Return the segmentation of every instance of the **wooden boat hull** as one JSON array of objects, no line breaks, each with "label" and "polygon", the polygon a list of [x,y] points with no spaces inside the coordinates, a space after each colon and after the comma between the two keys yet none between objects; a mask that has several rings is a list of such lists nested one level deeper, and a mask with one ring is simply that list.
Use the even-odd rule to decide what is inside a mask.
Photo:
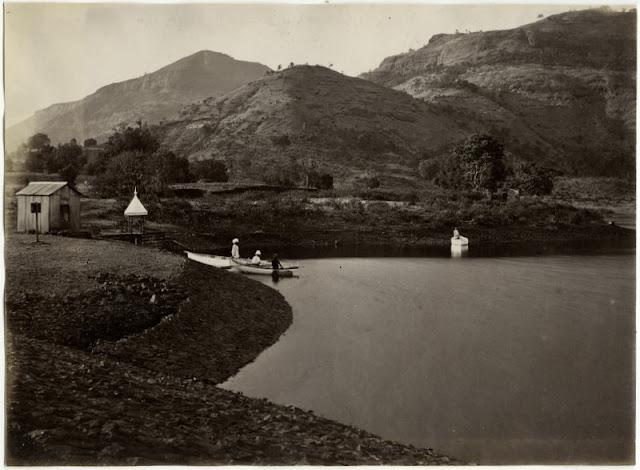
[{"label": "wooden boat hull", "polygon": [[468,246],[469,242],[467,238],[461,236],[458,238],[451,237],[451,246],[453,247],[457,247]]},{"label": "wooden boat hull", "polygon": [[247,263],[239,262],[235,260],[232,260],[234,267],[238,269],[241,272],[248,274],[265,275],[283,277],[293,277],[293,271],[288,269],[273,269],[270,264],[264,263],[260,265],[254,265]]},{"label": "wooden boat hull", "polygon": [[213,255],[207,254],[197,253],[186,251],[185,252],[187,255],[188,259],[208,265],[213,266],[218,268],[227,269],[231,268],[234,264],[231,257]]}]

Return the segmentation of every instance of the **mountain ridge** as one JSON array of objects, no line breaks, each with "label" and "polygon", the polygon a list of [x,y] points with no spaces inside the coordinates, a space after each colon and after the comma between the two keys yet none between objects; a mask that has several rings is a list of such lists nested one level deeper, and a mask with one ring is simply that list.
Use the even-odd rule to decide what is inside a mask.
[{"label": "mountain ridge", "polygon": [[423,48],[388,57],[375,69],[359,77],[402,91],[431,104],[448,110],[449,114],[476,125],[504,141],[508,149],[526,159],[552,166],[568,174],[601,175],[619,175],[632,172],[635,164],[636,11],[614,12],[603,8],[562,13],[511,30],[434,35]]},{"label": "mountain ridge", "polygon": [[294,167],[293,161],[322,166],[348,178],[364,173],[389,173],[389,177],[416,181],[420,162],[446,153],[451,146],[474,132],[490,133],[503,142],[507,151],[517,158],[542,164],[572,175],[621,175],[633,170],[635,162],[636,13],[597,9],[565,12],[510,30],[434,35],[423,48],[385,58],[378,68],[355,79],[319,66],[296,66],[275,72],[257,63],[236,61],[228,55],[205,50],[194,53],[146,75],[102,87],[80,101],[55,105],[35,113],[31,127],[50,134],[52,140],[101,136],[125,120],[161,123],[165,147],[193,160],[213,158],[226,160],[236,177],[242,177],[242,169],[254,174],[269,171],[269,165]]},{"label": "mountain ridge", "polygon": [[226,54],[205,50],[201,50],[147,74],[100,87],[94,92],[76,101],[57,103],[35,112],[30,118],[7,128],[7,148],[14,148],[35,132],[46,132],[54,143],[67,141],[73,138],[80,140],[90,137],[102,137],[122,122],[129,123],[139,120],[154,122],[171,117],[189,103],[212,96],[219,96],[263,75],[270,68],[256,62],[238,61]]}]

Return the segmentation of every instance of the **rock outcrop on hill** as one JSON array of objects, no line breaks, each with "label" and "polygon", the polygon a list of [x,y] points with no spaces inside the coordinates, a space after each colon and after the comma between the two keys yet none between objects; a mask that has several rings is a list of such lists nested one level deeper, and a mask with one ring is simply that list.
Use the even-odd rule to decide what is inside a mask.
[{"label": "rock outcrop on hill", "polygon": [[425,46],[417,50],[386,58],[377,69],[363,75],[365,79],[405,92],[438,108],[460,124],[492,133],[504,140],[508,150],[521,157],[555,167],[570,174],[621,175],[634,168],[635,150],[636,12],[614,12],[607,9],[591,9],[554,15],[531,24],[505,31],[477,32],[466,34],[440,34],[432,37]]},{"label": "rock outcrop on hill", "polygon": [[144,76],[102,87],[92,94],[78,101],[56,104],[35,113],[32,117],[7,129],[7,148],[10,152],[36,132],[46,133],[53,143],[69,141],[72,137],[81,142],[86,138],[103,136],[122,123],[130,124],[139,119],[151,123],[171,118],[188,104],[209,97],[222,95],[265,74],[270,69],[261,64],[236,60],[227,55],[210,51],[200,51]]}]

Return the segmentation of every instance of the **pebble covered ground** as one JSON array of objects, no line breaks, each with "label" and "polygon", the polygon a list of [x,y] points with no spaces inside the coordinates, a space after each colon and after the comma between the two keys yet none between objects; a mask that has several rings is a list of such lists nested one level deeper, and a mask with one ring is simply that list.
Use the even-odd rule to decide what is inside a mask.
[{"label": "pebble covered ground", "polygon": [[7,341],[6,458],[9,465],[272,464],[449,464],[457,461],[433,451],[386,441],[361,430],[337,423],[302,410],[244,396],[215,387],[275,341],[291,324],[291,310],[280,294],[259,283],[239,275],[185,261],[182,257],[131,245],[45,236],[46,245],[32,245],[29,237],[13,235],[6,243],[6,309]]},{"label": "pebble covered ground", "polygon": [[248,398],[196,379],[185,379],[140,368],[99,356],[25,337],[13,337],[9,349],[8,452],[9,464],[52,465],[237,464],[443,464],[453,462],[429,449],[421,449],[385,441],[366,432],[325,419],[296,408],[276,405],[264,400]]}]

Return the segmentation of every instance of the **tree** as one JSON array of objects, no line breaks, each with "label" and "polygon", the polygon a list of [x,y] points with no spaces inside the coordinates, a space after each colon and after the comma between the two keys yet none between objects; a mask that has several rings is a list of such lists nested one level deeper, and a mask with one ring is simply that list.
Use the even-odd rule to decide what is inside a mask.
[{"label": "tree", "polygon": [[169,184],[174,183],[182,183],[191,181],[192,179],[189,169],[189,163],[187,159],[182,157],[178,157],[172,152],[157,152],[144,158],[144,172],[143,179],[147,190],[158,195],[165,193]]},{"label": "tree", "polygon": [[30,151],[26,144],[22,144],[18,150],[18,154],[24,156],[25,166],[27,171],[34,172],[41,172],[45,171],[45,163],[41,153],[36,151]]},{"label": "tree", "polygon": [[333,176],[327,173],[325,173],[320,175],[320,183],[318,187],[318,189],[333,189],[334,181]]},{"label": "tree", "polygon": [[109,137],[105,145],[105,151],[106,155],[113,156],[125,151],[137,151],[150,154],[156,151],[159,147],[159,142],[151,128],[138,121],[138,127],[128,127],[117,129]]},{"label": "tree", "polygon": [[171,152],[158,152],[149,154],[139,151],[125,151],[111,158],[108,162],[104,171],[97,175],[96,182],[96,189],[104,197],[119,197],[124,198],[129,197],[134,187],[150,196],[159,197],[167,193],[168,187],[171,183],[187,182],[192,180],[187,159],[177,156]]},{"label": "tree", "polygon": [[540,166],[534,163],[519,163],[514,166],[514,174],[512,184],[524,193],[531,195],[543,195],[550,194],[553,189],[553,178],[558,175],[557,171],[552,169]]},{"label": "tree", "polygon": [[136,152],[148,155],[153,154],[159,147],[159,142],[154,133],[154,129],[147,126],[138,121],[137,127],[122,127],[115,129],[104,145],[104,152],[94,161],[87,168],[87,173],[95,175],[99,175],[105,171],[111,158],[124,152]]},{"label": "tree", "polygon": [[147,191],[143,181],[145,174],[145,163],[146,155],[139,151],[125,151],[113,157],[107,162],[105,170],[98,175],[96,179],[96,188],[102,197],[126,197],[132,193],[134,187],[137,187],[139,191]]},{"label": "tree", "polygon": [[41,150],[44,148],[49,147],[51,142],[49,138],[46,134],[38,133],[28,138],[27,143],[27,147],[31,150]]},{"label": "tree", "polygon": [[320,189],[333,189],[333,176],[327,173],[320,173],[313,168],[308,170],[306,175],[307,183],[307,187],[315,188]]},{"label": "tree", "polygon": [[78,175],[80,171],[80,167],[71,164],[66,166],[59,170],[59,174],[63,180],[68,182],[70,186],[75,186],[75,182]]},{"label": "tree", "polygon": [[95,147],[97,144],[97,140],[93,138],[87,138],[89,139],[85,139],[83,145],[85,147]]},{"label": "tree", "polygon": [[34,172],[40,172],[44,171],[48,173],[55,170],[52,167],[52,161],[54,149],[50,144],[50,138],[45,134],[41,133],[37,133],[27,139],[27,142],[21,145],[18,150],[18,154],[25,162],[26,170]]},{"label": "tree", "polygon": [[459,189],[469,189],[475,191],[495,192],[499,183],[505,179],[506,173],[504,163],[504,146],[491,136],[486,134],[474,134],[454,148],[449,158],[445,160],[441,166],[438,182],[444,186]]},{"label": "tree", "polygon": [[73,186],[81,168],[86,164],[86,157],[83,153],[82,147],[78,145],[75,139],[72,139],[69,143],[59,144],[54,153],[50,167],[53,171],[58,172],[63,179]]}]

